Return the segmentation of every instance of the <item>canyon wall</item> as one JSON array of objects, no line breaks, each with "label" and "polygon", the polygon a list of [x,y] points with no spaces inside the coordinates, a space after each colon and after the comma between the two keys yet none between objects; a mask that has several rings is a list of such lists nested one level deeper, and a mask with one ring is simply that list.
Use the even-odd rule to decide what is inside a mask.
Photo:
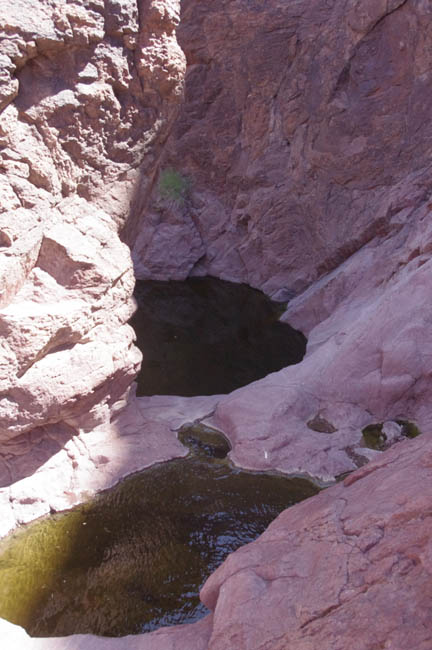
[{"label": "canyon wall", "polygon": [[[127,322],[134,310],[132,295],[135,280],[128,247],[119,240],[118,232],[129,218],[132,203],[145,193],[163,142],[176,115],[182,97],[185,60],[174,33],[180,17],[177,1],[136,3],[113,0],[86,2],[33,2],[22,0],[18,3],[3,1],[0,6],[0,54],[2,63],[0,133],[0,278],[0,487],[31,473],[75,436],[109,419],[114,404],[124,396],[139,369],[141,355],[133,344],[134,334]],[[68,447],[71,466],[79,450]]]},{"label": "canyon wall", "polygon": [[[266,650],[332,648],[427,650],[431,647],[430,594],[431,535],[428,499],[430,489],[432,310],[430,306],[432,231],[430,219],[432,175],[429,159],[431,141],[432,9],[429,2],[413,0],[280,0],[182,1],[181,23],[175,0],[34,2],[0,3],[2,75],[0,79],[1,209],[0,412],[2,533],[22,522],[83,497],[79,490],[100,488],[142,465],[185,453],[174,434],[185,421],[202,420],[224,431],[232,442],[231,459],[245,467],[303,473],[326,482],[375,458],[339,485],[281,515],[259,541],[234,554],[207,582],[201,596],[213,613],[201,623],[122,641],[84,637],[39,642],[8,626],[4,633],[28,647],[207,649]],[[127,245],[131,248],[137,278],[166,279],[208,274],[253,285],[288,304],[283,319],[309,335],[305,361],[226,396],[206,398],[135,397],[127,393],[141,362],[128,324],[134,275]],[[415,422],[424,435],[383,452],[365,449],[361,431],[368,424],[384,422],[390,438],[402,435],[402,421]],[[42,489],[32,475],[48,476]]]},{"label": "canyon wall", "polygon": [[[179,40],[188,62],[184,103],[164,153],[162,168],[172,168],[188,180],[189,193],[182,205],[160,207],[157,184],[144,219],[150,214],[159,231],[152,239],[145,228],[133,247],[138,276],[166,278],[205,273],[251,284],[283,299],[292,298],[374,239],[383,238],[396,228],[394,216],[408,207],[414,208],[424,201],[431,132],[428,118],[430,61],[429,3],[371,1],[322,3],[318,0],[262,3],[237,0],[197,3],[193,0],[183,0]],[[162,235],[183,242],[176,269],[158,244]]]},{"label": "canyon wall", "polygon": [[[429,118],[431,63],[430,4],[407,1],[309,2],[209,2],[204,4],[183,0],[178,37],[187,57],[185,100],[162,154],[160,169],[144,212],[134,211],[137,236],[130,241],[137,277],[167,279],[206,274],[248,283],[289,304],[283,319],[309,336],[307,356],[299,367],[289,368],[220,400],[211,423],[226,432],[233,443],[232,459],[249,468],[304,472],[326,480],[354,468],[373,455],[363,448],[361,428],[375,422],[413,420],[426,432],[431,423],[429,397],[431,382],[427,359],[431,353],[430,312],[427,299],[430,283],[430,253],[432,246],[430,187],[432,180],[429,158],[432,130]],[[164,197],[164,172],[178,179],[179,196]],[[325,431],[316,430],[315,421],[326,421]]]}]

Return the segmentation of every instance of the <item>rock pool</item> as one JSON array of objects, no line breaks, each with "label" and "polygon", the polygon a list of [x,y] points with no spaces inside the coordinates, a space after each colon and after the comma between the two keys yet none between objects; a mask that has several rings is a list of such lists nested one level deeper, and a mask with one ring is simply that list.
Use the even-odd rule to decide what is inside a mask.
[{"label": "rock pool", "polygon": [[154,466],[124,480],[115,487],[100,494],[86,504],[31,524],[0,543],[0,616],[22,626],[33,636],[59,636],[81,633],[115,636],[151,631],[157,627],[195,621],[207,612],[199,600],[198,592],[204,581],[229,553],[260,535],[274,518],[285,508],[316,493],[318,489],[305,479],[284,477],[280,475],[243,471],[233,466],[226,457],[229,447],[222,435],[201,426],[183,429],[179,437],[191,450],[188,457]]}]

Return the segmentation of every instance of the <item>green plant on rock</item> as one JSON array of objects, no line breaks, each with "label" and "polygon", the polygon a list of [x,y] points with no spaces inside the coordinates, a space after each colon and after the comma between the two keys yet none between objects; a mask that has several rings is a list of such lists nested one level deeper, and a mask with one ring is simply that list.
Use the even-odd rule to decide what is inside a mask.
[{"label": "green plant on rock", "polygon": [[161,171],[158,185],[160,196],[164,199],[171,200],[179,203],[183,203],[188,193],[189,187],[189,183],[188,179],[180,174],[179,172],[172,168],[167,168]]},{"label": "green plant on rock", "polygon": [[366,447],[376,450],[383,450],[385,447],[387,436],[382,431],[383,423],[375,423],[367,426],[362,429],[363,440]]},{"label": "green plant on rock", "polygon": [[[383,430],[383,422],[379,423],[374,423],[367,426],[362,429],[363,441],[366,447],[377,450],[383,450],[388,446],[387,437]],[[401,428],[401,436],[408,438],[414,438],[421,434],[420,430],[414,422],[399,419],[395,421]]]},{"label": "green plant on rock", "polygon": [[402,428],[402,435],[408,438],[414,438],[421,434],[420,430],[415,423],[405,420],[395,420]]}]

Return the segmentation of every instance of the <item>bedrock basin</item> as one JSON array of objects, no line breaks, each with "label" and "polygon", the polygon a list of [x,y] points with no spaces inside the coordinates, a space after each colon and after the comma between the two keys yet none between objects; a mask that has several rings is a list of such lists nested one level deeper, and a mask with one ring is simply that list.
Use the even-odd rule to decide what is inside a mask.
[{"label": "bedrock basin", "polygon": [[137,335],[137,344],[143,354],[143,363],[138,379],[138,395],[168,394],[186,396],[220,394],[227,393],[289,365],[298,363],[303,359],[306,348],[306,339],[303,334],[278,320],[285,305],[270,300],[265,294],[246,285],[233,283],[210,277],[188,279],[184,282],[138,281],[135,290],[138,309],[131,321]]},{"label": "bedrock basin", "polygon": [[212,430],[200,426],[182,430],[179,437],[191,450],[188,457],[154,466],[130,477],[86,504],[31,524],[0,543],[0,616],[22,626],[33,636],[60,636],[78,633],[119,636],[150,631],[158,627],[196,621],[207,612],[199,600],[198,593],[204,581],[231,551],[256,538],[281,511],[293,504],[316,493],[318,489],[307,480],[271,474],[242,471],[232,466],[226,457],[229,447],[224,437]]}]

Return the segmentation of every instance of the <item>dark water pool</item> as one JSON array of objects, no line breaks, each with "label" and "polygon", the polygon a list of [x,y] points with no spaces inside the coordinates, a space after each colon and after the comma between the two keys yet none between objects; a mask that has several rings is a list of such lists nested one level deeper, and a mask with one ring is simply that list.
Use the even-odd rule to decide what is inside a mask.
[{"label": "dark water pool", "polygon": [[182,431],[181,438],[192,450],[187,458],[158,465],[130,477],[87,504],[34,523],[0,543],[0,616],[24,627],[33,636],[60,636],[78,633],[118,636],[149,631],[161,626],[195,621],[207,612],[197,597],[200,586],[229,553],[257,537],[280,512],[289,506],[316,493],[318,489],[306,480],[262,473],[242,471],[232,466],[225,457],[229,448],[223,436],[202,427]]},{"label": "dark water pool", "polygon": [[299,363],[305,354],[306,340],[303,334],[278,320],[283,310],[283,304],[272,301],[261,292],[243,284],[236,284],[209,277],[189,279],[183,282],[137,281],[135,293],[139,308],[131,321],[137,335],[137,344],[143,354],[142,368],[138,380],[138,395],[168,394],[185,396],[219,394],[227,393],[291,364]]}]

